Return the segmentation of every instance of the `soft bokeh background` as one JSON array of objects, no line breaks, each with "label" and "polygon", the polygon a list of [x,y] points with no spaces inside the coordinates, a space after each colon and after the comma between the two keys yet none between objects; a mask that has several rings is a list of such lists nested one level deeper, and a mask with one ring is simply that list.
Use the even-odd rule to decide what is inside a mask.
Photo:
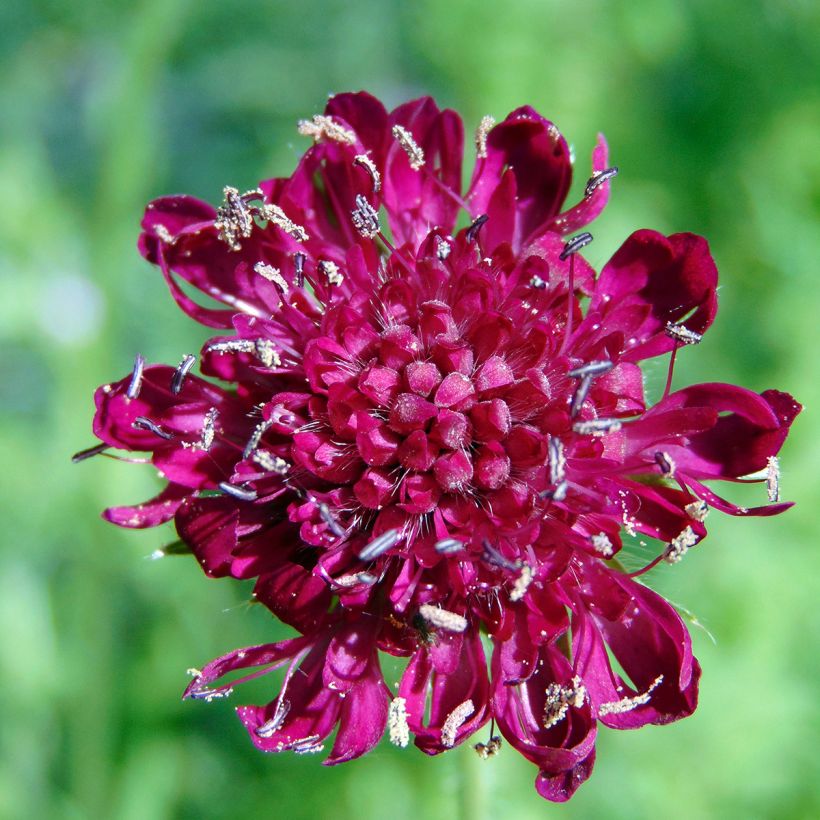
[{"label": "soft bokeh background", "polygon": [[[820,13],[814,0],[643,2],[509,0],[501,6],[456,0],[306,0],[301,2],[7,0],[0,5],[0,497],[3,511],[0,571],[0,818],[437,818],[441,817],[804,818],[820,816],[818,721],[817,447],[820,169]],[[528,101],[553,118],[575,146],[582,183],[596,131],[605,130],[621,172],[589,256],[600,265],[632,229],[691,230],[708,235],[722,274],[721,315],[701,346],[681,355],[677,382],[719,380],[790,390],[807,405],[783,456],[783,491],[799,505],[781,519],[729,520],[712,513],[710,540],[675,568],[662,568],[649,581],[695,613],[715,639],[696,629],[694,643],[705,670],[699,711],[683,723],[631,733],[601,732],[597,771],[567,807],[544,804],[531,788],[535,770],[506,747],[497,759],[481,763],[466,746],[437,759],[383,745],[364,760],[327,770],[317,760],[254,752],[228,703],[180,703],[186,668],[240,645],[281,638],[285,633],[234,584],[208,581],[187,558],[145,559],[172,534],[121,532],[98,519],[103,506],[144,499],[157,487],[151,470],[100,459],[72,466],[68,456],[89,443],[93,387],[129,371],[135,351],[171,364],[198,348],[206,334],[176,310],[157,273],[138,257],[134,245],[143,204],[159,194],[185,191],[216,201],[225,183],[248,189],[263,177],[289,173],[306,142],[295,134],[295,121],[320,110],[327,93],[363,87],[393,104],[426,92],[461,111],[469,126]],[[655,388],[663,379],[663,363],[648,376]],[[234,698],[265,697],[265,686]]]}]

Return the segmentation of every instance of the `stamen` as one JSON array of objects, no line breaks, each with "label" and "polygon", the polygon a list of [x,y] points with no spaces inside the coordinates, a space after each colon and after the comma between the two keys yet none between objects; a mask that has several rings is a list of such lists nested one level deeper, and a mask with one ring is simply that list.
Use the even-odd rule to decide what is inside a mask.
[{"label": "stamen", "polygon": [[394,546],[399,541],[399,531],[395,529],[390,529],[381,534],[366,545],[358,554],[359,559],[363,561],[370,561],[375,559]]},{"label": "stamen", "polygon": [[582,435],[588,435],[601,436],[611,432],[615,432],[621,429],[622,425],[621,421],[617,419],[600,418],[585,421],[575,422],[573,425],[573,431]]},{"label": "stamen", "polygon": [[613,369],[614,365],[612,361],[601,360],[599,361],[592,361],[570,370],[567,375],[573,378],[583,378],[589,376],[597,376],[606,373]]},{"label": "stamen", "polygon": [[250,488],[242,487],[226,482],[220,482],[218,485],[219,489],[224,493],[233,497],[241,501],[245,501],[250,502],[256,500],[258,496],[256,491]]},{"label": "stamen", "polygon": [[464,543],[458,540],[451,538],[447,538],[438,541],[435,543],[434,548],[436,552],[442,555],[449,555],[458,553],[464,550]]},{"label": "stamen", "polygon": [[171,392],[175,395],[179,394],[183,386],[185,378],[196,360],[196,356],[192,354],[187,354],[183,359],[175,371],[172,378],[171,385]]},{"label": "stamen", "polygon": [[686,505],[685,510],[689,517],[698,522],[703,522],[706,518],[709,512],[709,505],[704,501],[699,499]]},{"label": "stamen", "polygon": [[330,509],[326,503],[320,502],[318,505],[318,509],[320,516],[334,535],[337,537],[341,537],[345,536],[346,532],[341,526],[330,510]]},{"label": "stamen", "polygon": [[409,743],[409,737],[410,735],[406,709],[406,699],[401,697],[394,697],[389,705],[388,712],[388,717],[389,739],[392,744],[405,749]]},{"label": "stamen", "polygon": [[539,289],[541,290],[546,289],[547,285],[546,281],[536,274],[531,277],[530,282],[530,286],[535,289]]},{"label": "stamen", "polygon": [[594,377],[593,375],[584,375],[577,386],[572,398],[570,408],[570,417],[575,418],[581,410],[591,388]]},{"label": "stamen", "polygon": [[297,754],[313,754],[321,752],[324,748],[324,746],[319,740],[319,735],[312,735],[310,736],[295,742],[291,745],[290,750]]},{"label": "stamen", "polygon": [[685,345],[696,344],[702,340],[702,335],[683,326],[672,322],[667,322],[665,329],[665,333],[673,339]]},{"label": "stamen", "polygon": [[424,620],[432,626],[456,633],[461,633],[465,631],[468,625],[467,619],[458,614],[431,604],[424,604],[419,607],[419,613]]},{"label": "stamen", "polygon": [[218,416],[218,412],[217,408],[213,407],[206,414],[204,418],[200,442],[195,445],[196,448],[207,452],[212,445],[215,437],[215,432],[216,420]]},{"label": "stamen", "polygon": [[131,381],[126,392],[127,399],[132,400],[138,397],[141,388],[145,361],[144,357],[138,353],[135,358]]},{"label": "stamen", "polygon": [[132,423],[132,427],[140,429],[146,430],[166,440],[170,440],[174,438],[174,434],[165,430],[154,422],[143,416],[137,416]]},{"label": "stamen", "polygon": [[393,135],[407,155],[410,162],[411,169],[418,171],[425,163],[425,158],[424,153],[420,146],[416,143],[411,133],[401,125],[395,124],[392,129]]},{"label": "stamen", "polygon": [[250,339],[234,339],[209,345],[207,351],[221,354],[234,352],[241,353],[249,353],[255,355],[266,368],[276,368],[281,367],[281,358],[274,345],[269,339],[259,338],[254,340]]},{"label": "stamen", "polygon": [[779,479],[780,481],[779,459],[775,456],[771,456],[767,458],[766,477],[766,483],[768,498],[769,502],[778,502],[780,498]]},{"label": "stamen", "polygon": [[474,744],[474,749],[478,755],[482,760],[486,760],[498,754],[502,745],[502,740],[501,736],[496,735],[491,737],[487,744],[481,743]]},{"label": "stamen", "polygon": [[511,561],[504,556],[492,545],[488,539],[484,539],[482,544],[484,551],[483,556],[483,560],[490,564],[504,569],[513,570],[519,570],[521,566],[520,562]]},{"label": "stamen", "polygon": [[381,176],[373,160],[366,154],[361,154],[354,157],[353,163],[362,167],[370,174],[373,186],[372,190],[373,194],[381,192]]},{"label": "stamen", "polygon": [[467,242],[471,243],[475,241],[482,226],[488,221],[488,214],[483,214],[476,217],[468,229],[465,236]]},{"label": "stamen", "polygon": [[581,708],[587,696],[587,691],[580,677],[574,676],[570,686],[566,686],[553,682],[546,689],[545,703],[542,723],[545,729],[550,729],[565,718],[570,707]]},{"label": "stamen", "polygon": [[522,599],[526,593],[534,577],[533,569],[526,563],[521,566],[521,572],[515,583],[513,589],[510,594],[510,601],[516,602]]},{"label": "stamen", "polygon": [[475,133],[476,157],[482,159],[487,157],[487,138],[490,131],[494,126],[496,122],[492,116],[486,115],[482,117]]},{"label": "stamen", "polygon": [[644,705],[648,703],[652,692],[661,684],[664,679],[664,675],[659,675],[645,692],[635,696],[623,698],[617,701],[602,703],[598,708],[598,715],[599,717],[611,714],[620,714],[631,711],[639,706]]},{"label": "stamen", "polygon": [[293,286],[300,288],[304,287],[304,265],[306,257],[304,253],[300,252],[294,253],[294,261],[295,273],[293,281]]},{"label": "stamen", "polygon": [[583,232],[570,239],[565,245],[559,256],[560,261],[564,261],[572,255],[576,253],[592,242],[593,236],[588,232]]},{"label": "stamen", "polygon": [[675,463],[669,454],[665,452],[657,451],[654,454],[654,458],[662,473],[663,474],[669,476],[673,476],[675,472]]},{"label": "stamen", "polygon": [[686,526],[682,532],[671,541],[663,554],[663,558],[669,563],[676,563],[680,562],[687,551],[699,542],[699,538],[694,532],[691,526]]},{"label": "stamen", "polygon": [[78,452],[74,454],[71,458],[72,463],[78,463],[102,453],[109,448],[109,445],[102,443]]},{"label": "stamen", "polygon": [[337,123],[330,117],[325,115],[314,115],[311,120],[300,120],[297,125],[300,135],[312,137],[316,143],[324,138],[344,144],[356,144],[356,134]]},{"label": "stamen", "polygon": [[214,700],[227,698],[232,694],[233,690],[232,688],[220,689],[213,689],[203,688],[201,689],[196,689],[191,691],[189,696],[194,699],[203,700],[208,703],[212,702]]},{"label": "stamen", "polygon": [[441,236],[436,236],[436,255],[439,260],[442,261],[446,260],[450,254],[452,249],[451,244]]},{"label": "stamen", "polygon": [[286,475],[290,468],[290,464],[287,461],[264,450],[258,450],[253,453],[252,458],[263,470],[281,475]]},{"label": "stamen", "polygon": [[280,206],[271,203],[269,204],[264,204],[258,209],[260,217],[275,225],[288,234],[298,242],[303,242],[308,240],[309,236],[305,228],[294,222],[288,217]]},{"label": "stamen", "polygon": [[563,481],[565,477],[566,461],[563,442],[556,436],[549,436],[548,449],[550,473],[550,483],[556,485]]},{"label": "stamen", "polygon": [[281,728],[290,710],[290,702],[284,699],[277,702],[273,717],[255,730],[255,734],[259,737],[264,738],[269,738]]},{"label": "stamen", "polygon": [[274,421],[267,419],[261,422],[255,427],[253,432],[245,447],[243,454],[243,459],[248,459],[259,444],[263,435],[272,425]]},{"label": "stamen", "polygon": [[341,273],[337,264],[329,260],[320,260],[318,263],[318,268],[325,276],[329,285],[332,286],[338,286],[342,284],[344,280],[344,276]]},{"label": "stamen", "polygon": [[606,533],[602,532],[591,536],[591,540],[594,550],[601,554],[604,558],[608,558],[612,556],[614,552],[613,545],[610,539]]},{"label": "stamen", "polygon": [[454,746],[458,730],[475,712],[475,707],[472,700],[468,699],[459,705],[447,716],[442,727],[441,734],[441,742],[443,747],[450,748]]},{"label": "stamen", "polygon": [[564,501],[567,496],[569,485],[566,480],[562,480],[557,484],[555,488],[546,490],[539,493],[539,498],[546,500],[551,500],[559,503]]},{"label": "stamen", "polygon": [[603,170],[595,172],[588,181],[585,188],[585,197],[589,197],[605,182],[615,177],[618,173],[619,169],[615,166]]},{"label": "stamen", "polygon": [[363,238],[372,239],[379,234],[380,228],[378,213],[362,194],[358,194],[355,199],[357,208],[351,212],[353,224],[356,229]]},{"label": "stamen", "polygon": [[289,286],[278,268],[276,268],[263,262],[257,262],[254,267],[255,272],[274,284],[279,288],[285,297],[289,290]]},{"label": "stamen", "polygon": [[227,185],[223,190],[224,202],[217,210],[217,217],[213,225],[218,229],[220,240],[226,243],[232,250],[237,251],[241,249],[241,245],[238,240],[239,237],[248,238],[251,234],[254,223],[252,209],[245,200],[255,194],[261,197],[261,191],[248,192],[240,196],[238,189]]}]

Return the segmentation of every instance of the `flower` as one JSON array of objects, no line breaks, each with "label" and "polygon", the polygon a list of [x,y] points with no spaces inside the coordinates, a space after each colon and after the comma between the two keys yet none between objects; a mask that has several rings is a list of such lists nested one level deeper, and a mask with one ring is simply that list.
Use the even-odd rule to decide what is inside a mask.
[{"label": "flower", "polygon": [[[269,180],[246,194],[227,186],[219,209],[188,196],[163,197],[147,206],[138,247],[160,269],[182,310],[220,333],[201,350],[200,371],[228,388],[192,374],[193,355],[175,369],[138,360],[130,376],[97,390],[94,431],[104,447],[147,452],[167,484],[157,497],[140,505],[108,509],[105,518],[125,527],[151,527],[173,519],[180,537],[209,576],[255,579],[254,597],[299,634],[290,640],[230,652],[196,671],[185,695],[210,700],[227,694],[244,679],[222,682],[227,674],[246,669],[248,678],[285,666],[284,683],[270,704],[237,709],[254,745],[265,751],[317,752],[337,729],[326,764],[364,755],[388,730],[391,741],[437,755],[459,744],[492,719],[505,740],[538,767],[536,790],[549,800],[567,800],[593,769],[597,726],[629,728],[678,720],[696,709],[699,670],[686,628],[674,607],[636,578],[663,559],[675,563],[706,537],[705,517],[710,506],[739,516],[780,513],[775,458],[800,407],[788,394],[710,383],[672,391],[672,365],[664,396],[647,408],[640,362],[697,342],[715,318],[717,273],[705,239],[691,234],[633,233],[597,275],[581,252],[592,236],[580,232],[606,205],[613,175],[602,136],[592,153],[592,176],[578,205],[565,207],[573,168],[567,144],[554,125],[526,106],[496,125],[485,117],[476,134],[476,165],[469,188],[462,194],[463,126],[458,116],[425,97],[387,112],[375,98],[363,93],[337,95],[299,130],[314,140],[291,177]],[[764,472],[770,503],[750,509],[736,507],[704,484]],[[656,557],[645,567],[629,574],[619,559],[625,536],[654,539]],[[381,677],[379,652],[409,659],[396,692]],[[497,752],[502,740],[491,733],[476,749],[484,758]],[[223,304],[218,309],[195,302],[180,281]]]}]

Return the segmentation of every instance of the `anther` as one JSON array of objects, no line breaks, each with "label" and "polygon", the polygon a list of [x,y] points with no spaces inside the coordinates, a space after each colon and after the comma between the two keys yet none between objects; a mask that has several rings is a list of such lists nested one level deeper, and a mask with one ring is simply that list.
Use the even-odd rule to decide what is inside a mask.
[{"label": "anther", "polygon": [[374,194],[379,192],[381,188],[381,176],[373,160],[366,154],[361,154],[354,157],[353,163],[365,169],[371,177],[373,187],[372,191]]},{"label": "anther", "polygon": [[238,486],[227,482],[221,482],[217,485],[224,494],[229,495],[241,501],[251,502],[256,500],[258,496],[257,492],[250,488]]},{"label": "anther", "polygon": [[312,735],[296,741],[290,746],[290,750],[297,754],[313,754],[321,752],[325,747],[319,740],[319,735]]},{"label": "anther", "polygon": [[288,217],[280,206],[272,204],[264,204],[257,209],[260,217],[275,225],[288,234],[298,242],[303,242],[308,240],[309,236],[305,228],[294,222]]},{"label": "anther", "polygon": [[278,287],[284,296],[288,294],[289,287],[285,279],[282,275],[279,269],[270,265],[260,261],[253,267],[255,272]]},{"label": "anther", "polygon": [[442,726],[441,735],[441,742],[443,747],[450,748],[454,746],[458,731],[461,727],[475,712],[475,707],[472,700],[468,699],[456,707],[453,711],[449,713]]},{"label": "anther", "polygon": [[245,447],[243,454],[243,459],[248,459],[259,444],[263,435],[273,424],[272,420],[265,419],[255,427],[253,432]]},{"label": "anther", "polygon": [[488,214],[482,214],[475,219],[467,230],[465,237],[467,242],[471,243],[475,241],[482,226],[488,221]]},{"label": "anther", "polygon": [[102,443],[75,453],[71,458],[72,463],[78,463],[102,453],[109,448],[109,445]]},{"label": "anther", "polygon": [[550,500],[561,503],[566,499],[569,487],[568,481],[562,479],[554,488],[542,491],[539,493],[539,497],[544,500]]},{"label": "anther", "polygon": [[464,551],[464,543],[456,539],[450,538],[446,538],[436,542],[434,548],[437,553],[443,555],[449,555],[458,553]]},{"label": "anther", "polygon": [[590,540],[594,549],[597,552],[605,558],[610,558],[614,552],[613,545],[609,537],[606,533],[602,532],[591,536]]},{"label": "anther", "polygon": [[336,123],[331,117],[324,115],[314,115],[311,120],[300,120],[297,127],[300,134],[304,136],[311,136],[316,143],[323,138],[344,144],[353,144],[357,141],[355,133]]},{"label": "anther", "polygon": [[229,246],[232,250],[237,251],[241,249],[241,245],[238,240],[239,237],[246,238],[250,236],[253,226],[253,211],[246,201],[251,195],[261,196],[261,191],[255,191],[240,195],[238,189],[227,185],[223,190],[224,202],[217,210],[217,217],[214,223],[219,232],[219,238]]},{"label": "anther", "polygon": [[399,541],[399,531],[395,529],[390,529],[381,534],[366,545],[358,554],[359,559],[363,561],[371,561],[378,557],[394,546]]},{"label": "anther", "polygon": [[589,197],[605,182],[615,177],[618,173],[619,169],[615,166],[603,170],[595,172],[588,181],[585,188],[585,197]]},{"label": "anther", "polygon": [[545,729],[550,729],[565,718],[570,706],[580,708],[586,699],[587,691],[581,679],[576,675],[572,680],[571,686],[566,686],[553,682],[546,688],[544,709],[542,722]]},{"label": "anther", "polygon": [[766,483],[768,498],[769,502],[778,502],[780,498],[779,479],[780,481],[779,459],[775,456],[771,456],[767,458],[766,475]]},{"label": "anther", "polygon": [[318,505],[318,509],[320,516],[331,531],[336,537],[343,537],[346,533],[332,513],[330,509],[326,503],[320,502]]},{"label": "anther", "polygon": [[401,697],[394,697],[389,705],[388,712],[388,718],[389,738],[391,743],[401,748],[406,748],[409,743],[409,728],[406,709],[406,699]]},{"label": "anther", "polygon": [[665,329],[666,335],[679,342],[685,345],[696,344],[702,340],[702,335],[683,326],[672,322],[667,322]]},{"label": "anther", "polygon": [[526,563],[522,565],[520,574],[518,577],[510,594],[510,600],[515,603],[523,598],[533,580],[534,576],[533,569]]},{"label": "anther", "polygon": [[484,552],[482,558],[489,564],[508,570],[519,570],[521,566],[520,562],[512,561],[501,554],[491,543],[488,539],[484,539],[482,543]]},{"label": "anther", "polygon": [[645,692],[636,696],[623,698],[617,701],[603,703],[598,706],[598,716],[605,716],[611,714],[621,714],[633,710],[639,706],[644,705],[649,702],[652,693],[662,682],[665,676],[659,675]]},{"label": "anther", "polygon": [[559,256],[560,261],[564,261],[572,255],[576,253],[592,242],[593,236],[588,232],[583,232],[570,239],[565,245]]},{"label": "anther", "polygon": [[203,688],[201,689],[195,689],[191,691],[189,696],[194,699],[201,700],[209,703],[214,700],[219,699],[223,699],[229,697],[233,692],[232,688],[214,689]]},{"label": "anther", "polygon": [[579,384],[577,386],[572,398],[570,408],[570,418],[575,418],[581,410],[591,388],[594,376],[588,374],[581,377]]},{"label": "anther", "polygon": [[455,633],[462,633],[467,629],[468,623],[465,617],[431,604],[424,604],[419,607],[419,613],[424,620],[431,626]]},{"label": "anther", "polygon": [[259,737],[264,738],[269,738],[281,728],[290,710],[290,702],[283,699],[277,703],[273,717],[260,726],[255,730],[255,734]]},{"label": "anther", "polygon": [[613,369],[614,365],[613,361],[600,360],[587,363],[568,371],[567,375],[573,378],[583,378],[589,376],[596,376],[601,375]]},{"label": "anther", "polygon": [[600,418],[577,422],[573,423],[573,431],[582,435],[588,435],[601,436],[611,432],[615,432],[621,429],[622,425],[621,421],[617,419],[605,418]]},{"label": "anther", "polygon": [[148,431],[166,440],[170,440],[175,437],[173,433],[165,430],[154,422],[143,416],[137,416],[132,423],[132,427]]},{"label": "anther", "polygon": [[205,451],[209,451],[214,441],[216,429],[216,420],[218,416],[218,412],[217,408],[213,407],[205,414],[201,434],[200,442],[195,445],[196,448]]},{"label": "anther", "polygon": [[143,356],[138,353],[135,358],[131,381],[126,392],[126,397],[130,400],[137,398],[141,389],[145,360]]},{"label": "anther", "polygon": [[482,760],[486,760],[498,754],[502,746],[502,740],[501,736],[496,735],[491,737],[489,741],[485,744],[480,742],[475,744],[473,748]]},{"label": "anther", "polygon": [[373,207],[363,195],[360,194],[355,197],[356,207],[351,213],[353,225],[362,237],[368,239],[372,239],[379,233],[380,229],[378,214]]},{"label": "anther", "polygon": [[400,125],[396,124],[392,129],[393,135],[407,155],[412,169],[418,171],[425,163],[425,157],[422,148],[418,145],[409,131]]},{"label": "anther", "polygon": [[706,501],[699,499],[686,505],[684,509],[689,517],[698,522],[703,522],[707,516],[709,511],[709,507]]},{"label": "anther", "polygon": [[546,281],[536,274],[531,277],[530,282],[530,286],[536,289],[542,290],[546,289],[547,285]]},{"label": "anther", "polygon": [[289,471],[290,467],[289,463],[280,457],[273,455],[267,451],[261,450],[257,450],[252,455],[253,461],[260,466],[263,470],[281,475],[285,475]]},{"label": "anther", "polygon": [[176,369],[171,380],[171,393],[178,396],[182,388],[186,377],[196,360],[196,356],[192,354],[187,354],[182,360],[180,364]]},{"label": "anther", "polygon": [[550,473],[550,484],[556,485],[563,481],[565,477],[566,460],[564,452],[564,446],[560,438],[551,435],[548,442],[548,450]]},{"label": "anther", "polygon": [[475,133],[475,141],[477,158],[482,159],[487,157],[487,138],[490,131],[494,126],[496,122],[492,116],[486,115],[482,117]]},{"label": "anther", "polygon": [[654,460],[659,467],[662,474],[669,476],[673,476],[675,471],[675,463],[667,452],[657,451],[654,454]]},{"label": "anther", "polygon": [[447,259],[451,252],[452,248],[449,242],[441,236],[436,236],[436,255],[439,260],[443,261]]},{"label": "anther", "polygon": [[300,288],[304,287],[304,265],[306,257],[304,253],[300,252],[294,253],[294,268],[295,272],[293,282],[293,286]]},{"label": "anther", "polygon": [[329,260],[320,260],[318,263],[318,268],[325,276],[329,285],[332,286],[337,286],[342,284],[344,280],[344,277],[341,273],[337,264]]},{"label": "anther", "polygon": [[696,535],[691,526],[686,526],[683,531],[670,542],[663,554],[663,559],[669,563],[676,563],[680,562],[687,551],[692,547],[698,543],[699,537]]}]

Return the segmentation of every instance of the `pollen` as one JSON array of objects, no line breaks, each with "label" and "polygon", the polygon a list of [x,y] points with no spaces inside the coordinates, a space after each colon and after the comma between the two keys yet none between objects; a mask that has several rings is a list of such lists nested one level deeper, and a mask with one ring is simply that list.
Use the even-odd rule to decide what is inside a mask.
[{"label": "pollen", "polygon": [[442,727],[441,734],[441,742],[443,747],[450,748],[454,746],[458,730],[462,727],[469,717],[473,715],[475,711],[473,700],[469,699],[460,704],[447,716]]},{"label": "pollen", "polygon": [[237,251],[241,249],[239,238],[249,238],[254,225],[253,210],[246,200],[254,196],[261,196],[261,191],[250,191],[240,195],[238,189],[227,185],[223,190],[224,202],[217,210],[217,217],[213,225],[219,232],[219,238],[228,245],[231,250]]},{"label": "pollen", "polygon": [[769,502],[778,502],[780,499],[780,491],[779,487],[780,479],[779,459],[775,456],[771,456],[767,458],[766,475],[766,483],[768,498]]},{"label": "pollen", "polygon": [[579,676],[574,676],[570,687],[555,682],[550,684],[546,689],[544,710],[542,723],[545,729],[549,729],[561,722],[566,716],[570,707],[579,708],[584,705],[587,695],[587,690]]},{"label": "pollen", "polygon": [[260,217],[275,225],[299,242],[303,242],[308,240],[309,236],[305,228],[294,222],[288,217],[280,206],[273,204],[265,204],[258,209]]},{"label": "pollen", "polygon": [[475,135],[476,154],[478,158],[487,158],[487,138],[490,131],[496,123],[495,119],[491,116],[485,115],[481,120],[476,130]]},{"label": "pollen", "polygon": [[685,506],[685,511],[689,517],[698,522],[703,522],[706,518],[709,512],[709,505],[704,501],[699,499],[690,503]]},{"label": "pollen", "polygon": [[613,545],[609,537],[606,533],[602,532],[591,536],[591,540],[594,550],[605,558],[610,558],[614,552]]},{"label": "pollen", "polygon": [[665,329],[667,335],[678,342],[685,345],[690,345],[699,343],[702,339],[702,335],[683,326],[672,322],[667,322]]},{"label": "pollen", "polygon": [[366,154],[359,154],[354,157],[353,163],[365,169],[369,174],[372,181],[372,193],[379,193],[381,189],[381,176],[379,171],[372,159]]},{"label": "pollen", "polygon": [[410,162],[410,167],[414,170],[419,170],[425,163],[425,157],[422,148],[418,145],[409,131],[400,125],[396,124],[391,131],[393,135],[407,155]]},{"label": "pollen", "polygon": [[408,724],[406,705],[406,699],[401,697],[394,697],[390,704],[388,711],[388,719],[389,739],[392,744],[405,749],[409,743],[410,732]]},{"label": "pollen", "polygon": [[691,526],[686,526],[683,531],[670,542],[664,554],[664,559],[669,563],[676,563],[680,562],[687,551],[692,547],[698,543],[699,538],[694,532]]},{"label": "pollen", "polygon": [[356,141],[355,133],[335,122],[331,117],[324,115],[314,115],[311,120],[300,120],[298,124],[298,131],[301,135],[313,138],[315,142],[319,142],[322,138],[344,144],[353,145]]},{"label": "pollen", "polygon": [[253,453],[252,458],[263,470],[281,475],[286,475],[290,468],[289,463],[280,457],[272,455],[269,451],[258,450]]},{"label": "pollen", "polygon": [[289,288],[288,284],[282,275],[279,269],[262,262],[257,262],[253,270],[267,280],[279,287],[283,295],[287,295]]},{"label": "pollen", "polygon": [[419,607],[419,613],[426,622],[432,626],[451,632],[462,633],[467,629],[468,623],[464,617],[455,613],[430,604],[424,604]]},{"label": "pollen", "polygon": [[519,575],[510,594],[510,600],[515,603],[523,598],[533,580],[534,576],[532,568],[527,564],[523,564]]},{"label": "pollen", "polygon": [[336,263],[328,260],[320,260],[318,264],[319,268],[325,276],[329,285],[334,286],[340,286],[344,281],[344,277]]},{"label": "pollen", "polygon": [[601,717],[612,714],[622,714],[633,710],[639,706],[647,704],[650,700],[652,692],[662,683],[664,676],[660,674],[645,692],[632,697],[623,698],[617,701],[602,703],[598,708],[598,715]]}]

